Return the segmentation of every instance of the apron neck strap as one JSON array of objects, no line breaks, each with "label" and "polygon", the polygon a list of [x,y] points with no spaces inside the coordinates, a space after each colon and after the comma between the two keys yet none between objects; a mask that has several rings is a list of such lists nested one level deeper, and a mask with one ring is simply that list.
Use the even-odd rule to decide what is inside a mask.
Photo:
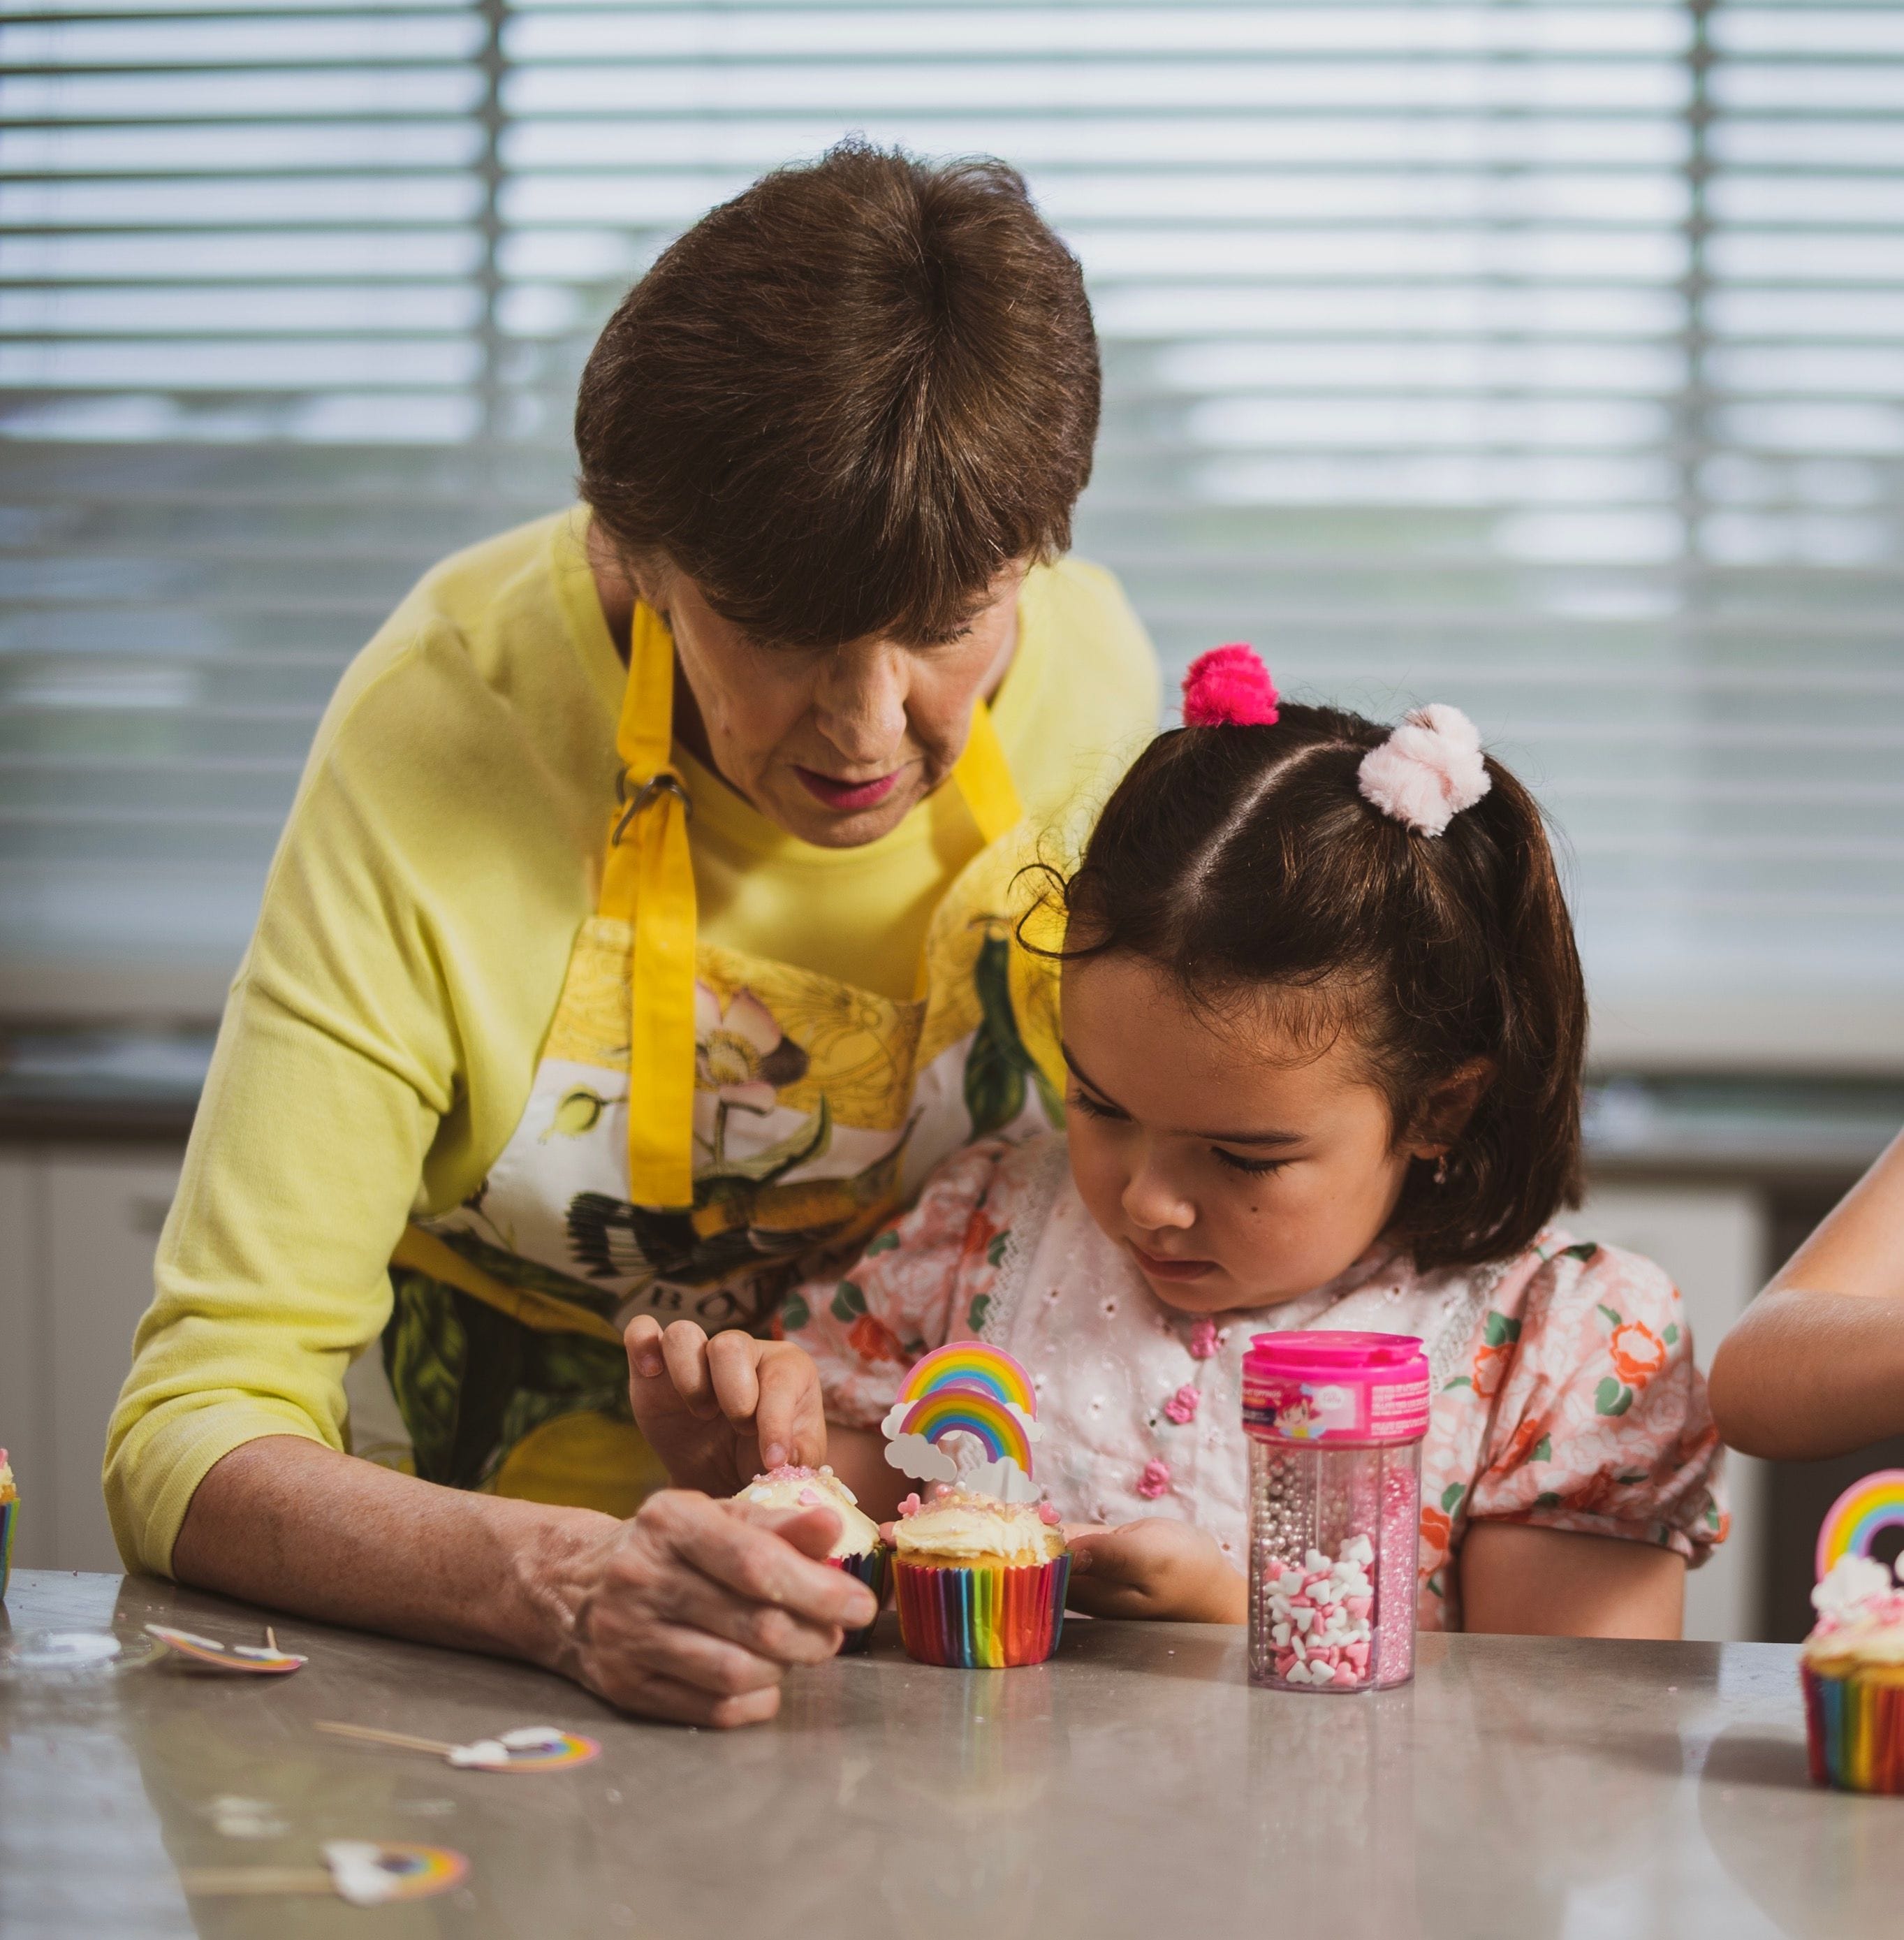
[{"label": "apron neck strap", "polygon": [[[630,1201],[644,1208],[685,1208],[692,1205],[693,1105],[697,1046],[695,1017],[696,899],[687,828],[693,806],[684,779],[672,766],[675,650],[669,628],[645,602],[637,602],[632,627],[629,666],[616,740],[620,764],[603,877],[602,911],[629,922],[633,936],[630,985],[628,1137]],[[975,705],[966,746],[951,775],[987,846],[1022,819],[1022,810],[989,706]]]},{"label": "apron neck strap", "polygon": [[620,764],[603,878],[602,910],[629,921],[632,932],[630,989],[628,1140],[630,1201],[644,1208],[685,1208],[692,1203],[693,1112],[696,1050],[694,1009],[697,903],[687,829],[692,804],[684,779],[671,766],[675,648],[668,628],[645,602],[637,602],[632,630],[629,668],[616,741]]}]

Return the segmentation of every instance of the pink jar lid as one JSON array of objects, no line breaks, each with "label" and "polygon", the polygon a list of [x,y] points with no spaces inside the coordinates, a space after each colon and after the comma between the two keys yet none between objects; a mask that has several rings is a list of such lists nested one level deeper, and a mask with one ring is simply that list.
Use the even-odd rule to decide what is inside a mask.
[{"label": "pink jar lid", "polygon": [[1430,1366],[1421,1341],[1413,1336],[1326,1329],[1256,1335],[1243,1362],[1243,1415],[1245,1429],[1254,1438],[1288,1444],[1359,1443],[1405,1444],[1421,1438],[1429,1425]]}]

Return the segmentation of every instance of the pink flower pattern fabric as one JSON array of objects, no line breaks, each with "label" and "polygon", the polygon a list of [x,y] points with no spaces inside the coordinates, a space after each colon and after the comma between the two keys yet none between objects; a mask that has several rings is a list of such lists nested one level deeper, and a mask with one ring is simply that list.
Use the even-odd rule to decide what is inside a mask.
[{"label": "pink flower pattern fabric", "polygon": [[987,1338],[1024,1360],[1039,1386],[1039,1478],[1067,1520],[1117,1521],[1164,1513],[1207,1527],[1240,1568],[1246,1551],[1247,1455],[1240,1426],[1240,1362],[1253,1334],[1289,1327],[1337,1327],[1422,1335],[1438,1376],[1423,1460],[1418,1613],[1424,1630],[1461,1627],[1458,1555],[1475,1521],[1500,1521],[1657,1544],[1700,1563],[1726,1531],[1719,1496],[1720,1449],[1676,1289],[1659,1269],[1638,1257],[1552,1230],[1505,1265],[1424,1276],[1394,1249],[1378,1247],[1331,1286],[1276,1307],[1195,1319],[1162,1307],[1125,1255],[1089,1222],[1064,1167],[1061,1138],[1013,1146],[983,1142],[954,1155],[930,1179],[915,1205],[877,1236],[843,1279],[804,1286],[785,1302],[778,1325],[818,1363],[829,1418],[861,1427],[879,1423],[912,1360],[952,1339]]}]

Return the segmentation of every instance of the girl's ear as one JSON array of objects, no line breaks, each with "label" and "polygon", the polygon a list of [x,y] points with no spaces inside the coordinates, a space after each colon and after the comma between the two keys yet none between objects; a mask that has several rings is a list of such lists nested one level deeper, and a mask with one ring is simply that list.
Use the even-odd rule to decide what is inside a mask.
[{"label": "girl's ear", "polygon": [[1477,1058],[1467,1061],[1433,1086],[1422,1101],[1404,1142],[1412,1158],[1439,1159],[1460,1136],[1497,1072],[1493,1060]]}]

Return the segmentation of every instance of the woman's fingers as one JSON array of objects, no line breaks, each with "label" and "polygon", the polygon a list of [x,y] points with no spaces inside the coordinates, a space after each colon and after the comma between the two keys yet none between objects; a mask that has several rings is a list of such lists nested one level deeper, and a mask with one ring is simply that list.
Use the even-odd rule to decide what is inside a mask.
[{"label": "woman's fingers", "polygon": [[[857,1629],[873,1620],[876,1608],[870,1591],[845,1572],[809,1557],[824,1556],[839,1533],[839,1518],[825,1508],[772,1517],[742,1504],[718,1505],[689,1496],[682,1511],[667,1510],[662,1534],[678,1556],[714,1582],[748,1601],[775,1606],[813,1624]],[[644,1518],[669,1499],[666,1495],[653,1498],[641,1511]]]},{"label": "woman's fingers", "polygon": [[642,1674],[622,1687],[605,1689],[602,1694],[623,1708],[643,1716],[684,1725],[726,1729],[768,1721],[778,1713],[781,1689],[778,1683],[736,1695],[717,1693],[663,1676]]},{"label": "woman's fingers", "polygon": [[818,1368],[803,1350],[790,1344],[760,1344],[756,1378],[758,1399],[755,1426],[763,1466],[772,1469],[785,1462],[815,1466],[826,1460],[826,1429]]},{"label": "woman's fingers", "polygon": [[677,1624],[705,1633],[778,1664],[812,1664],[825,1661],[836,1652],[844,1632],[840,1626],[812,1624],[784,1608],[745,1599],[697,1572],[684,1569],[656,1597],[656,1608]]},{"label": "woman's fingers", "polygon": [[708,1362],[708,1338],[696,1323],[683,1319],[671,1324],[661,1337],[666,1370],[683,1403],[698,1419],[712,1420],[722,1411],[713,1387]]}]

